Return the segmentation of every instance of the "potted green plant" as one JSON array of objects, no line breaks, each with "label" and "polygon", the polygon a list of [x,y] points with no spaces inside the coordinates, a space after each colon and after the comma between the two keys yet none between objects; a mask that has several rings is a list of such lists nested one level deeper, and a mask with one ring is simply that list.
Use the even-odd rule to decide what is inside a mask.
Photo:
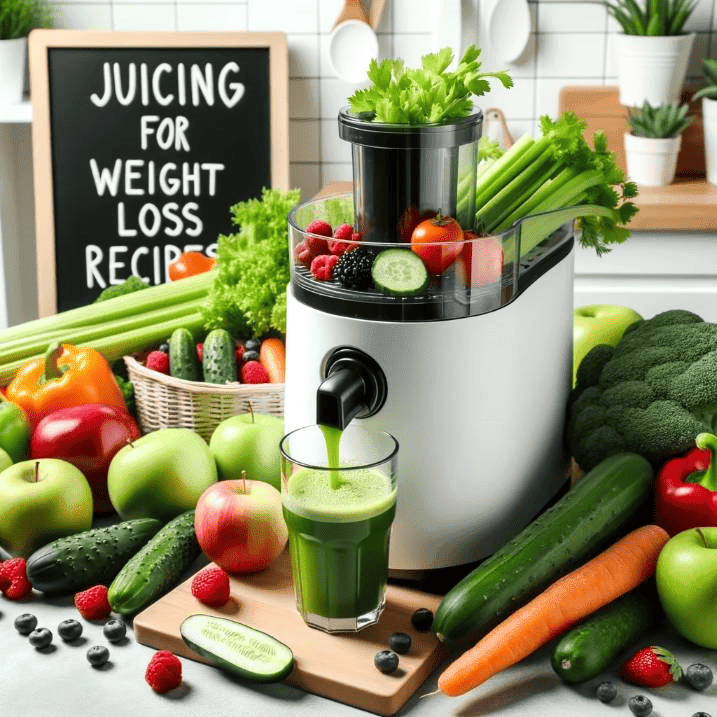
[{"label": "potted green plant", "polygon": [[682,134],[695,118],[687,115],[688,105],[666,104],[654,107],[647,101],[638,109],[631,109],[628,114],[628,124],[631,132],[625,134],[625,146],[627,166],[627,173],[630,179],[639,185],[654,186],[664,186],[671,183],[674,179]]},{"label": "potted green plant", "polygon": [[702,105],[703,127],[707,182],[717,186],[717,59],[703,59],[703,67],[706,83],[693,95],[692,100],[702,98]]},{"label": "potted green plant", "polygon": [[679,103],[690,56],[696,33],[684,33],[684,27],[698,0],[644,0],[644,5],[639,4],[641,0],[603,0],[607,10],[623,30],[614,37],[621,104],[630,107],[640,107],[646,100],[654,106]]},{"label": "potted green plant", "polygon": [[21,101],[25,85],[27,46],[27,37],[33,29],[47,27],[52,24],[52,15],[50,7],[46,0],[0,0],[0,104],[16,104]]}]

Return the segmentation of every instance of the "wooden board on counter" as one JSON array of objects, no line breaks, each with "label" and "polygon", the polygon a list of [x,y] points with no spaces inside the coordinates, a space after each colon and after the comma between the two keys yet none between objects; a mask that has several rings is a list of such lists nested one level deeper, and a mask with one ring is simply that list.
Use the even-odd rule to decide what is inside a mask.
[{"label": "wooden board on counter", "polygon": [[[286,681],[310,692],[381,715],[393,715],[403,707],[438,664],[446,652],[432,632],[421,633],[412,628],[410,619],[413,612],[421,606],[435,611],[441,597],[394,585],[388,586],[386,607],[378,624],[355,634],[331,635],[306,626],[296,608],[290,573],[290,562],[286,550],[275,563],[261,573],[231,578],[231,600],[223,609],[205,607],[191,595],[191,577],[134,618],[134,634],[137,641],[157,649],[168,649],[187,658],[204,661],[182,641],[179,629],[181,622],[190,615],[198,612],[231,618],[267,633],[290,647],[295,657],[294,669]],[[413,642],[410,653],[400,656],[399,670],[391,675],[384,675],[375,668],[373,660],[377,652],[388,647],[388,637],[397,630],[411,634]]]}]

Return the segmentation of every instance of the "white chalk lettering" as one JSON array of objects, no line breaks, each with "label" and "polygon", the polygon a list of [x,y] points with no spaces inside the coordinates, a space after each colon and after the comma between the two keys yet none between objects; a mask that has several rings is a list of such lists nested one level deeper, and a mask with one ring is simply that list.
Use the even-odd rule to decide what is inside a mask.
[{"label": "white chalk lettering", "polygon": [[106,168],[99,170],[96,159],[90,158],[90,167],[95,185],[95,188],[98,196],[103,196],[106,188],[111,196],[116,196],[118,191],[119,183],[123,164],[121,159],[115,159],[114,167],[112,171]]},{"label": "white chalk lettering", "polygon": [[86,264],[86,287],[90,289],[98,286],[102,289],[106,287],[106,283],[96,268],[102,260],[102,249],[96,245],[87,245],[85,250]]}]

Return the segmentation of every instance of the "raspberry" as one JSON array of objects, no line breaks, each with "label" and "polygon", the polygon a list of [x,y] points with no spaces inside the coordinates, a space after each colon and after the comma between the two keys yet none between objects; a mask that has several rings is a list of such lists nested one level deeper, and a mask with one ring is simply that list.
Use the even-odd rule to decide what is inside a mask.
[{"label": "raspberry", "polygon": [[74,599],[75,606],[82,616],[88,620],[100,620],[109,616],[111,612],[111,607],[108,600],[108,590],[106,586],[102,585],[97,585],[75,594]]},{"label": "raspberry", "polygon": [[244,344],[238,342],[235,348],[235,356],[237,365],[241,365],[245,351],[246,350]]},{"label": "raspberry", "polygon": [[339,259],[338,255],[331,254],[333,255],[319,255],[313,259],[310,270],[313,277],[319,281],[330,281],[333,277],[334,268]]},{"label": "raspberry", "polygon": [[315,220],[308,225],[305,231],[310,235],[319,235],[317,236],[307,236],[305,242],[314,256],[329,252],[327,238],[331,238],[333,233],[331,225],[322,220]]},{"label": "raspberry", "polygon": [[0,563],[0,591],[6,599],[13,600],[21,600],[31,596],[32,586],[27,576],[26,569],[26,561],[22,558],[16,557]]},{"label": "raspberry", "polygon": [[153,351],[148,354],[145,364],[147,368],[154,370],[167,375],[170,373],[169,364],[169,355],[160,351]]},{"label": "raspberry", "polygon": [[328,240],[328,248],[330,253],[338,256],[355,246],[349,242],[360,241],[360,234],[353,231],[353,227],[349,224],[342,224],[335,231],[332,239]]},{"label": "raspberry", "polygon": [[229,601],[230,593],[230,582],[228,574],[222,569],[218,567],[211,567],[201,571],[194,576],[191,583],[191,589],[192,595],[205,605],[212,607],[222,607]]},{"label": "raspberry", "polygon": [[294,257],[297,262],[309,268],[314,255],[306,241],[304,240],[295,246],[294,251]]},{"label": "raspberry", "polygon": [[202,344],[201,342],[196,344],[197,357],[199,362],[201,363],[203,359],[203,342]]},{"label": "raspberry", "polygon": [[167,650],[160,650],[154,654],[147,667],[145,674],[145,680],[156,693],[163,694],[179,686],[182,681],[182,666],[180,660],[171,652]]},{"label": "raspberry", "polygon": [[240,379],[242,383],[251,384],[269,383],[269,376],[265,369],[258,360],[249,360],[244,363],[240,370]]}]

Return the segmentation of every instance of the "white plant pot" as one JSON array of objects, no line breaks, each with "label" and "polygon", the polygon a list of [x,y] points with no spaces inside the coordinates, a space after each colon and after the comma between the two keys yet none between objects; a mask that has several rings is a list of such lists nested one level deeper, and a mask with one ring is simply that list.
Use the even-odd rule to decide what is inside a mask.
[{"label": "white plant pot", "polygon": [[670,184],[675,176],[678,156],[681,144],[681,135],[671,138],[652,138],[636,136],[627,132],[624,136],[628,177],[639,185],[650,186],[664,186]]},{"label": "white plant pot", "polygon": [[655,106],[663,104],[679,104],[690,56],[696,33],[668,36],[645,36],[618,34],[614,36],[617,64],[618,82],[621,104],[630,107],[639,107],[646,101]]},{"label": "white plant pot", "polygon": [[0,41],[0,104],[6,105],[19,104],[22,100],[25,86],[26,66],[27,37]]},{"label": "white plant pot", "polygon": [[717,99],[702,97],[703,126],[705,152],[706,174],[707,180],[710,184],[717,185]]}]

